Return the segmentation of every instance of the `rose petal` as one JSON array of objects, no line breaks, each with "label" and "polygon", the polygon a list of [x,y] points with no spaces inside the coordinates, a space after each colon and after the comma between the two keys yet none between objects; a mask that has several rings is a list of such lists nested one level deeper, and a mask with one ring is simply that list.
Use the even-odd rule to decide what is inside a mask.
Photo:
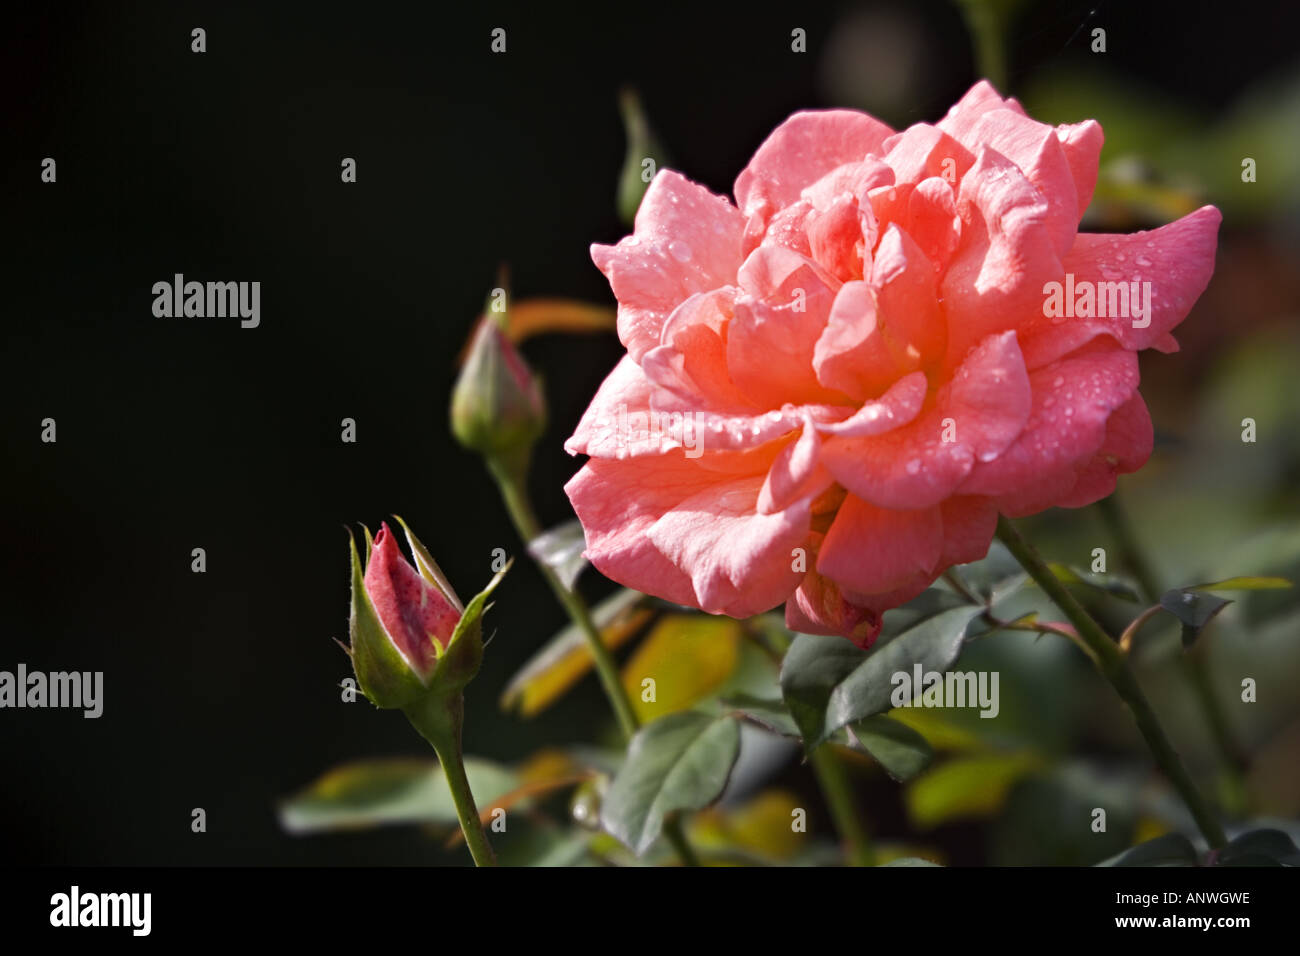
[{"label": "rose petal", "polygon": [[970,347],[992,333],[1013,329],[1041,313],[1044,283],[1062,276],[1062,268],[1051,240],[1047,207],[1035,187],[1013,163],[985,146],[959,188],[958,209],[963,221],[963,241],[940,285],[948,319],[948,353],[945,363],[951,367],[959,364]]},{"label": "rose petal", "polygon": [[1064,124],[1056,127],[1056,135],[1064,152],[1076,190],[1076,202],[1078,214],[1082,217],[1091,201],[1098,173],[1099,159],[1104,140],[1102,128],[1094,119],[1074,124]]},{"label": "rose petal", "polygon": [[842,588],[866,594],[885,592],[906,584],[919,575],[930,575],[938,563],[943,548],[943,529],[941,513],[938,507],[907,511],[879,508],[850,494],[841,506],[827,534],[818,556],[816,568],[819,573],[832,579]]},{"label": "rose petal", "polygon": [[1007,108],[987,112],[981,116],[970,134],[971,140],[1004,156],[1017,166],[1038,191],[1046,205],[1046,227],[1058,256],[1065,256],[1073,243],[1079,219],[1078,193],[1072,171],[1055,129]]},{"label": "rose petal", "polygon": [[936,124],[938,128],[961,142],[967,141],[970,132],[986,112],[997,109],[1007,109],[1024,115],[1024,110],[1014,98],[1003,99],[987,80],[980,80],[949,110],[945,117]]},{"label": "rose petal", "polygon": [[743,617],[765,611],[785,601],[798,585],[803,573],[795,570],[794,551],[806,541],[809,531],[810,506],[806,499],[774,514],[759,514],[756,506],[763,479],[750,478],[712,485],[677,503],[647,529],[648,540],[678,568],[689,575],[701,610]]},{"label": "rose petal", "polygon": [[746,219],[757,218],[764,227],[773,213],[797,200],[802,190],[836,167],[880,152],[880,146],[894,131],[868,114],[847,110],[796,112],[774,130],[761,145],[736,181],[734,190],[738,206]]},{"label": "rose petal", "polygon": [[726,347],[727,327],[732,317],[736,289],[729,287],[691,296],[675,310],[665,324],[661,338],[663,344],[646,352],[640,362],[646,376],[654,385],[670,392],[687,407],[697,409],[709,408],[719,412],[752,414],[758,410],[733,383],[727,368]]},{"label": "rose petal", "polygon": [[[1139,381],[1136,355],[1105,340],[1098,340],[1078,352],[1028,374],[1034,402],[1020,437],[993,460],[979,463],[960,489],[963,494],[1001,495],[1003,501],[1014,494],[1024,494],[1027,500],[1039,500],[1038,485],[1049,482],[1051,477],[1091,458],[1101,446],[1110,414],[1130,399]],[[1012,505],[1013,510],[1024,514],[1023,507]]]},{"label": "rose petal", "polygon": [[[1094,312],[1104,299],[1107,312],[1121,312],[1107,317],[1045,316],[1049,290],[1044,283],[1039,308],[1022,330],[1027,362],[1036,369],[1075,349],[1098,335],[1107,334],[1127,349],[1138,350],[1153,347],[1166,352],[1177,348],[1168,334],[1185,318],[1205,288],[1213,272],[1218,228],[1222,218],[1217,208],[1208,205],[1163,227],[1130,234],[1080,234],[1063,263],[1063,272],[1072,275],[1077,306],[1083,282],[1090,283],[1094,296]],[[1132,302],[1132,282],[1149,282],[1150,315],[1139,318]],[[1066,304],[1064,277],[1057,275],[1062,306]],[[1128,300],[1128,308],[1111,309],[1112,294],[1118,307]],[[1144,286],[1138,285],[1139,297],[1145,299]],[[1122,300],[1120,285],[1128,287]]]},{"label": "rose petal", "polygon": [[821,458],[838,482],[855,495],[884,508],[919,509],[934,506],[958,489],[977,461],[994,460],[1020,434],[1029,416],[1031,405],[1030,383],[1013,332],[990,337],[973,351],[952,381],[943,387],[930,408],[908,424],[884,434],[862,438],[832,436],[823,444]]},{"label": "rose petal", "polygon": [[735,315],[728,329],[727,354],[729,376],[749,399],[761,407],[774,408],[787,403],[839,403],[844,397],[819,383],[812,364],[817,340],[824,328],[839,281],[811,261],[787,249],[763,245],[747,258],[738,275],[743,294],[736,298]]},{"label": "rose petal", "polygon": [[634,233],[613,246],[592,245],[592,259],[609,280],[618,303],[618,335],[635,360],[660,343],[662,327],[670,313],[690,295],[734,283],[741,260],[742,217],[731,203],[671,170],[662,170],[653,178],[637,212]]}]

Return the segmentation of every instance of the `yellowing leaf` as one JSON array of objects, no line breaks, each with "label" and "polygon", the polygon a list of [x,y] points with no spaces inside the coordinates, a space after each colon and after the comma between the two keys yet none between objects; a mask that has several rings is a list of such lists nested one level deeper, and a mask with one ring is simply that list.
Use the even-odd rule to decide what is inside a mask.
[{"label": "yellowing leaf", "polygon": [[692,822],[690,834],[693,843],[702,848],[734,847],[777,861],[793,858],[804,848],[807,839],[806,834],[793,830],[794,811],[801,807],[801,800],[793,794],[783,790],[767,790],[740,806],[732,809],[712,808],[700,812]]},{"label": "yellowing leaf", "polygon": [[1164,821],[1151,817],[1143,817],[1138,820],[1131,842],[1136,845],[1153,840],[1170,832],[1170,828]]},{"label": "yellowing leaf", "polygon": [[623,668],[623,681],[639,719],[644,722],[691,707],[725,682],[736,667],[743,630],[740,622],[730,618],[705,615],[671,614],[660,619]]},{"label": "yellowing leaf", "polygon": [[[555,332],[573,334],[615,331],[616,327],[616,312],[613,308],[560,298],[536,297],[511,301],[506,312],[496,314],[504,316],[503,328],[508,339],[518,344],[535,335]],[[468,354],[472,337],[467,341],[458,358],[458,365],[463,364]],[[476,320],[474,328],[479,328]]]},{"label": "yellowing leaf", "polygon": [[1193,586],[1185,589],[1195,591],[1239,591],[1285,589],[1293,587],[1292,582],[1285,578],[1264,576],[1244,576],[1231,578],[1226,580]]},{"label": "yellowing leaf", "polygon": [[921,828],[930,828],[957,818],[989,816],[1000,809],[1013,785],[1042,764],[1038,755],[1024,753],[982,755],[957,758],[939,766],[917,778],[906,790],[905,799],[909,815],[915,825]]},{"label": "yellowing leaf", "polygon": [[920,708],[896,708],[888,712],[888,717],[897,721],[920,733],[936,751],[968,751],[984,749],[985,745],[974,733],[953,723],[936,710]]},{"label": "yellowing leaf", "polygon": [[[507,709],[516,708],[523,717],[531,717],[550,706],[583,677],[592,668],[592,658],[584,635],[576,626],[570,625],[558,634],[527,662],[512,679],[502,694],[501,706]],[[606,646],[612,649],[619,647],[641,629],[654,612],[637,606],[644,596],[638,592],[622,589],[592,609],[592,616]]]},{"label": "yellowing leaf", "polygon": [[616,312],[612,308],[559,298],[531,298],[514,302],[509,312],[509,323],[506,331],[509,338],[517,343],[537,334],[556,332],[572,333],[614,331],[616,327]]},{"label": "yellowing leaf", "polygon": [[537,751],[528,757],[515,768],[515,773],[522,784],[531,784],[571,777],[586,770],[568,753],[561,749],[548,747]]}]

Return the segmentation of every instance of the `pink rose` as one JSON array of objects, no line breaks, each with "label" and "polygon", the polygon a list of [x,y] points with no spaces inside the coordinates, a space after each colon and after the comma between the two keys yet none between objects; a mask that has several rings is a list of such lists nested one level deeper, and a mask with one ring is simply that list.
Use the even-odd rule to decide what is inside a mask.
[{"label": "pink rose", "polygon": [[383,523],[373,542],[373,550],[364,573],[365,592],[388,639],[408,666],[423,682],[427,682],[437,666],[438,656],[446,650],[462,613],[442,592],[428,581],[405,559],[387,523]]},{"label": "pink rose", "polygon": [[591,457],[566,487],[587,536],[587,556],[600,571],[622,584],[713,613],[745,617],[785,603],[787,624],[801,632],[842,634],[867,647],[879,631],[881,613],[918,595],[947,567],[985,556],[1000,512],[1011,517],[1092,503],[1113,491],[1117,475],[1141,468],[1152,450],[1152,425],[1138,387],[1138,349],[1177,350],[1170,331],[1184,318],[1211,276],[1220,213],[1208,206],[1160,229],[1129,235],[1077,234],[1077,224],[1092,195],[1103,136],[1095,120],[1053,128],[1028,118],[1019,104],[980,81],[937,125],[917,124],[898,134],[869,115],[840,110],[798,112],[772,132],[735,183],[736,205],[668,170],[656,175],[637,214],[634,235],[591,251],[618,298],[618,331],[628,353],[605,380],[566,448]]}]

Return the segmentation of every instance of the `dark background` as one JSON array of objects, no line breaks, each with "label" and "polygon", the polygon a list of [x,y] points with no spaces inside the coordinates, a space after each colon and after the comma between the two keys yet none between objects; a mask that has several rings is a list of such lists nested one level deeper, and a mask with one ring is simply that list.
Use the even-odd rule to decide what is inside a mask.
[{"label": "dark background", "polygon": [[[104,716],[87,721],[76,711],[0,711],[0,858],[20,863],[313,863],[458,859],[403,831],[292,839],[277,826],[274,803],[332,765],[361,756],[425,752],[401,716],[339,699],[349,663],[330,639],[347,637],[347,524],[403,514],[464,596],[487,582],[492,548],[520,549],[481,464],[450,441],[446,410],[457,354],[501,262],[510,264],[515,293],[613,302],[586,249],[624,234],[613,203],[624,146],[615,94],[632,84],[681,171],[723,193],[768,131],[796,108],[850,104],[825,65],[828,39],[840,24],[885,10],[923,41],[913,57],[880,64],[902,93],[882,96],[882,117],[898,126],[939,117],[976,79],[963,19],[948,2],[801,4],[770,14],[752,5],[604,3],[579,10],[538,5],[102,4],[27,12],[6,23],[0,54],[5,117],[4,549],[0,669],[104,671]],[[1294,56],[1294,26],[1260,4],[1042,4],[1026,10],[1013,31],[1009,93],[1028,75],[1064,62],[1181,98],[1208,118]],[[511,673],[564,622],[536,570],[522,562],[508,580],[489,626],[498,631],[470,698],[466,751],[517,760],[541,743],[589,739],[607,720],[594,680],[531,723],[499,712],[495,698]],[[613,336],[546,337],[527,343],[528,360],[545,374],[553,424],[538,450],[532,485],[544,524],[572,516],[560,486],[577,467],[560,446],[620,350]],[[191,279],[262,282],[262,326],[244,331],[234,319],[155,319],[151,286],[179,271]],[[1104,59],[1087,50],[1093,24],[1108,29]],[[808,54],[790,53],[792,27],[808,30]],[[358,183],[339,182],[342,157],[358,160]],[[489,32],[507,28],[508,53],[489,52]],[[57,419],[58,444],[40,443],[42,418]],[[207,574],[190,573],[191,548],[207,549]],[[191,808],[206,808],[208,833],[190,833]],[[44,156],[58,160],[57,185],[39,181]],[[206,28],[208,52],[190,53],[190,29]],[[358,443],[340,442],[341,418],[357,419]],[[596,598],[610,587],[590,572],[583,585]]]}]

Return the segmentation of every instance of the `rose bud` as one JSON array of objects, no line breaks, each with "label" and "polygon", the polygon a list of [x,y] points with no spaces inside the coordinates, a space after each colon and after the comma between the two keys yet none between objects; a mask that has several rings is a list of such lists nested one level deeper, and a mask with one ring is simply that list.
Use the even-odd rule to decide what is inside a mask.
[{"label": "rose bud", "polygon": [[407,531],[419,571],[406,560],[386,522],[374,539],[363,577],[354,542],[352,546],[353,586],[351,618],[351,653],[360,688],[377,706],[388,708],[407,706],[425,693],[455,635],[464,609],[422,545]]},{"label": "rose bud", "polygon": [[492,462],[514,468],[527,459],[533,445],[545,428],[546,408],[539,382],[490,312],[480,321],[472,345],[453,392],[451,411],[452,431],[461,444],[482,454]]}]

